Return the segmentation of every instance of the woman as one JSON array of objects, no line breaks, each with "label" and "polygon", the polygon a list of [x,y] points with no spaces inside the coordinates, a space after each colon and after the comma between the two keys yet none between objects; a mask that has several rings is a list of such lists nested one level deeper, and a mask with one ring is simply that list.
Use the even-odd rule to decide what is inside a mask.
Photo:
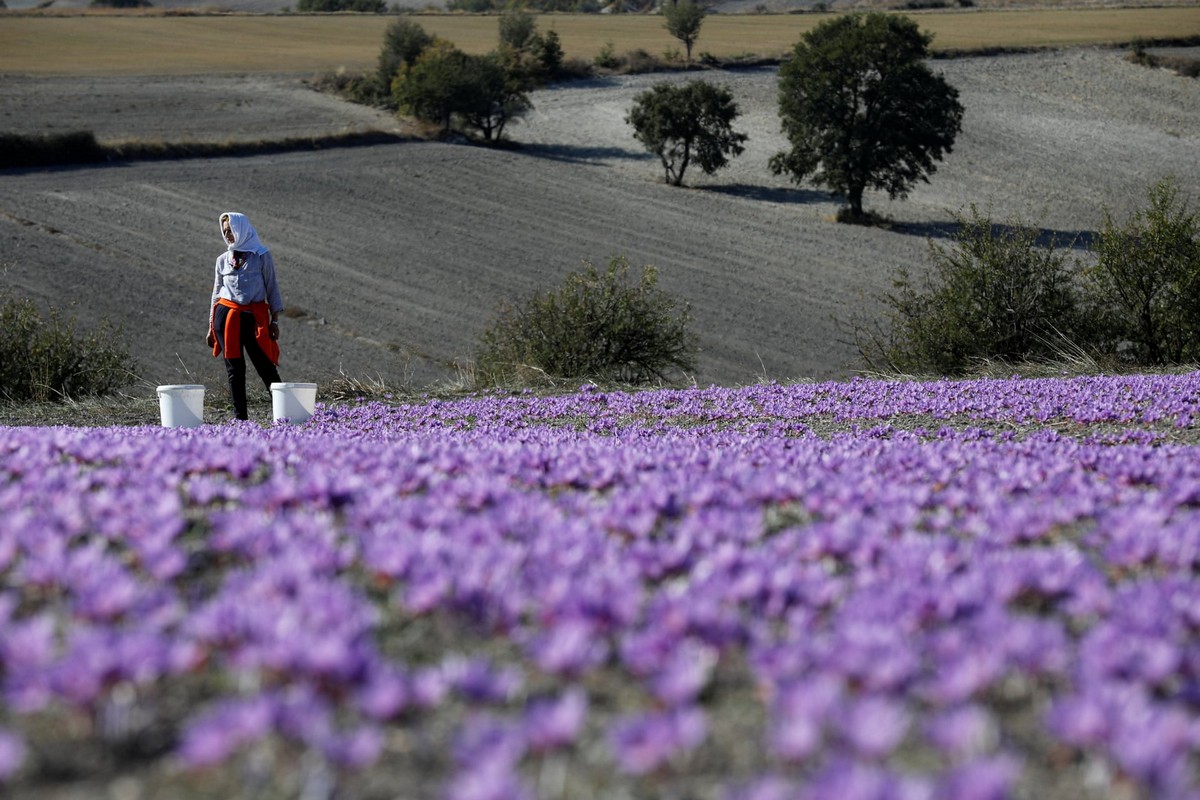
[{"label": "woman", "polygon": [[228,249],[216,259],[207,342],[215,356],[223,354],[231,396],[237,420],[248,420],[246,393],[246,353],[269,392],[271,383],[281,381],[277,369],[279,356],[277,316],[283,307],[272,256],[245,215],[228,211],[219,217],[221,232]]}]

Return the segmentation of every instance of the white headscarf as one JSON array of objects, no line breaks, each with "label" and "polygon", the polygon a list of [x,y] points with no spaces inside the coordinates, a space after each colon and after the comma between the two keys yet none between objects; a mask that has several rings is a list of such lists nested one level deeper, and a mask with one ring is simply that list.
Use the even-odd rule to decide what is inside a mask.
[{"label": "white headscarf", "polygon": [[[254,227],[245,215],[237,212],[223,212],[219,218],[219,227],[221,231],[222,241],[226,243],[228,251],[253,252],[260,255],[268,252],[268,248],[260,239]],[[234,241],[231,245],[225,237],[221,220],[228,218],[230,229],[234,237]]]}]

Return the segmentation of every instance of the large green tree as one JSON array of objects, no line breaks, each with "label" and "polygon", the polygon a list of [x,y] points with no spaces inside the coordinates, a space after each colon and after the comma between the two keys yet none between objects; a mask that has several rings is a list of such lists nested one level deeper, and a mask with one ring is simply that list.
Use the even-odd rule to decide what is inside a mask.
[{"label": "large green tree", "polygon": [[789,174],[796,183],[808,179],[847,199],[852,216],[862,216],[863,193],[868,188],[885,191],[893,198],[905,197],[912,186],[936,170],[935,162],[951,151],[964,114],[957,91],[925,64],[932,35],[921,32],[916,22],[904,16],[877,13],[845,15],[822,23],[803,36],[790,59],[780,69],[780,118],[791,149],[774,155],[769,164],[776,174]]},{"label": "large green tree", "polygon": [[664,168],[666,182],[676,186],[681,185],[686,170],[693,161],[708,175],[727,165],[729,156],[736,156],[743,152],[742,144],[748,137],[732,129],[732,124],[740,113],[728,89],[700,80],[693,80],[683,84],[660,83],[636,96],[625,120],[634,128],[634,134],[647,150],[658,155]]}]

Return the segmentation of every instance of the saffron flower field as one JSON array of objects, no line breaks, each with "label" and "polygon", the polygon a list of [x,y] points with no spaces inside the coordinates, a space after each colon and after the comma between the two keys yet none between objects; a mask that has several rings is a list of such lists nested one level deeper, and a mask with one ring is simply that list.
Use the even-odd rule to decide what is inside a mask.
[{"label": "saffron flower field", "polygon": [[118,783],[144,797],[579,798],[711,798],[715,800],[995,800],[1002,798],[1200,798],[1200,484],[1200,374],[921,383],[872,381],[612,393],[585,386],[571,396],[485,395],[401,405],[369,402],[322,408],[305,425],[228,423],[192,429],[0,427],[0,786],[6,797],[99,796]]}]

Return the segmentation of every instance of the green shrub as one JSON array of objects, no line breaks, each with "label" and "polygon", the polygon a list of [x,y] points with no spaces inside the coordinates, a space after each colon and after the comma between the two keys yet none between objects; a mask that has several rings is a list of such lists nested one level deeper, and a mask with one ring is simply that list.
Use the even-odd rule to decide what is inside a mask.
[{"label": "green shrub", "polygon": [[670,373],[694,371],[694,341],[687,329],[691,317],[687,304],[677,310],[678,302],[657,288],[657,271],[647,264],[637,276],[624,256],[614,256],[603,272],[585,260],[583,270],[569,275],[560,288],[531,296],[521,304],[503,308],[497,321],[481,335],[481,352],[476,361],[476,382],[481,385],[532,385],[582,379],[637,384],[666,380]]},{"label": "green shrub", "polygon": [[598,67],[604,69],[615,69],[621,64],[615,53],[615,46],[611,41],[607,41],[602,47],[594,59],[594,64]]},{"label": "green shrub", "polygon": [[950,246],[929,240],[931,269],[920,282],[904,269],[897,270],[892,292],[883,296],[885,330],[881,333],[857,324],[855,331],[860,353],[870,367],[919,374],[962,375],[972,371],[980,361],[1019,362],[1054,358],[1075,348],[1074,341],[1085,334],[1080,310],[1082,302],[1077,279],[1081,269],[1076,258],[1054,241],[1043,243],[1041,231],[1019,221],[998,226],[972,205],[969,217],[958,216],[958,230]]},{"label": "green shrub", "polygon": [[1139,365],[1152,366],[1200,361],[1200,214],[1191,210],[1172,178],[1160,181],[1148,190],[1148,208],[1134,211],[1122,226],[1106,211],[1095,247],[1096,263],[1088,272],[1090,294],[1094,299],[1097,319],[1103,323],[1100,345],[1105,352],[1120,352]]},{"label": "green shrub", "polygon": [[120,340],[120,333],[104,321],[96,330],[79,337],[75,333],[73,320],[64,321],[57,309],[51,310],[48,319],[42,319],[31,300],[14,298],[6,291],[0,294],[0,398],[10,401],[44,401],[107,394],[133,380],[138,375],[127,350]]}]

